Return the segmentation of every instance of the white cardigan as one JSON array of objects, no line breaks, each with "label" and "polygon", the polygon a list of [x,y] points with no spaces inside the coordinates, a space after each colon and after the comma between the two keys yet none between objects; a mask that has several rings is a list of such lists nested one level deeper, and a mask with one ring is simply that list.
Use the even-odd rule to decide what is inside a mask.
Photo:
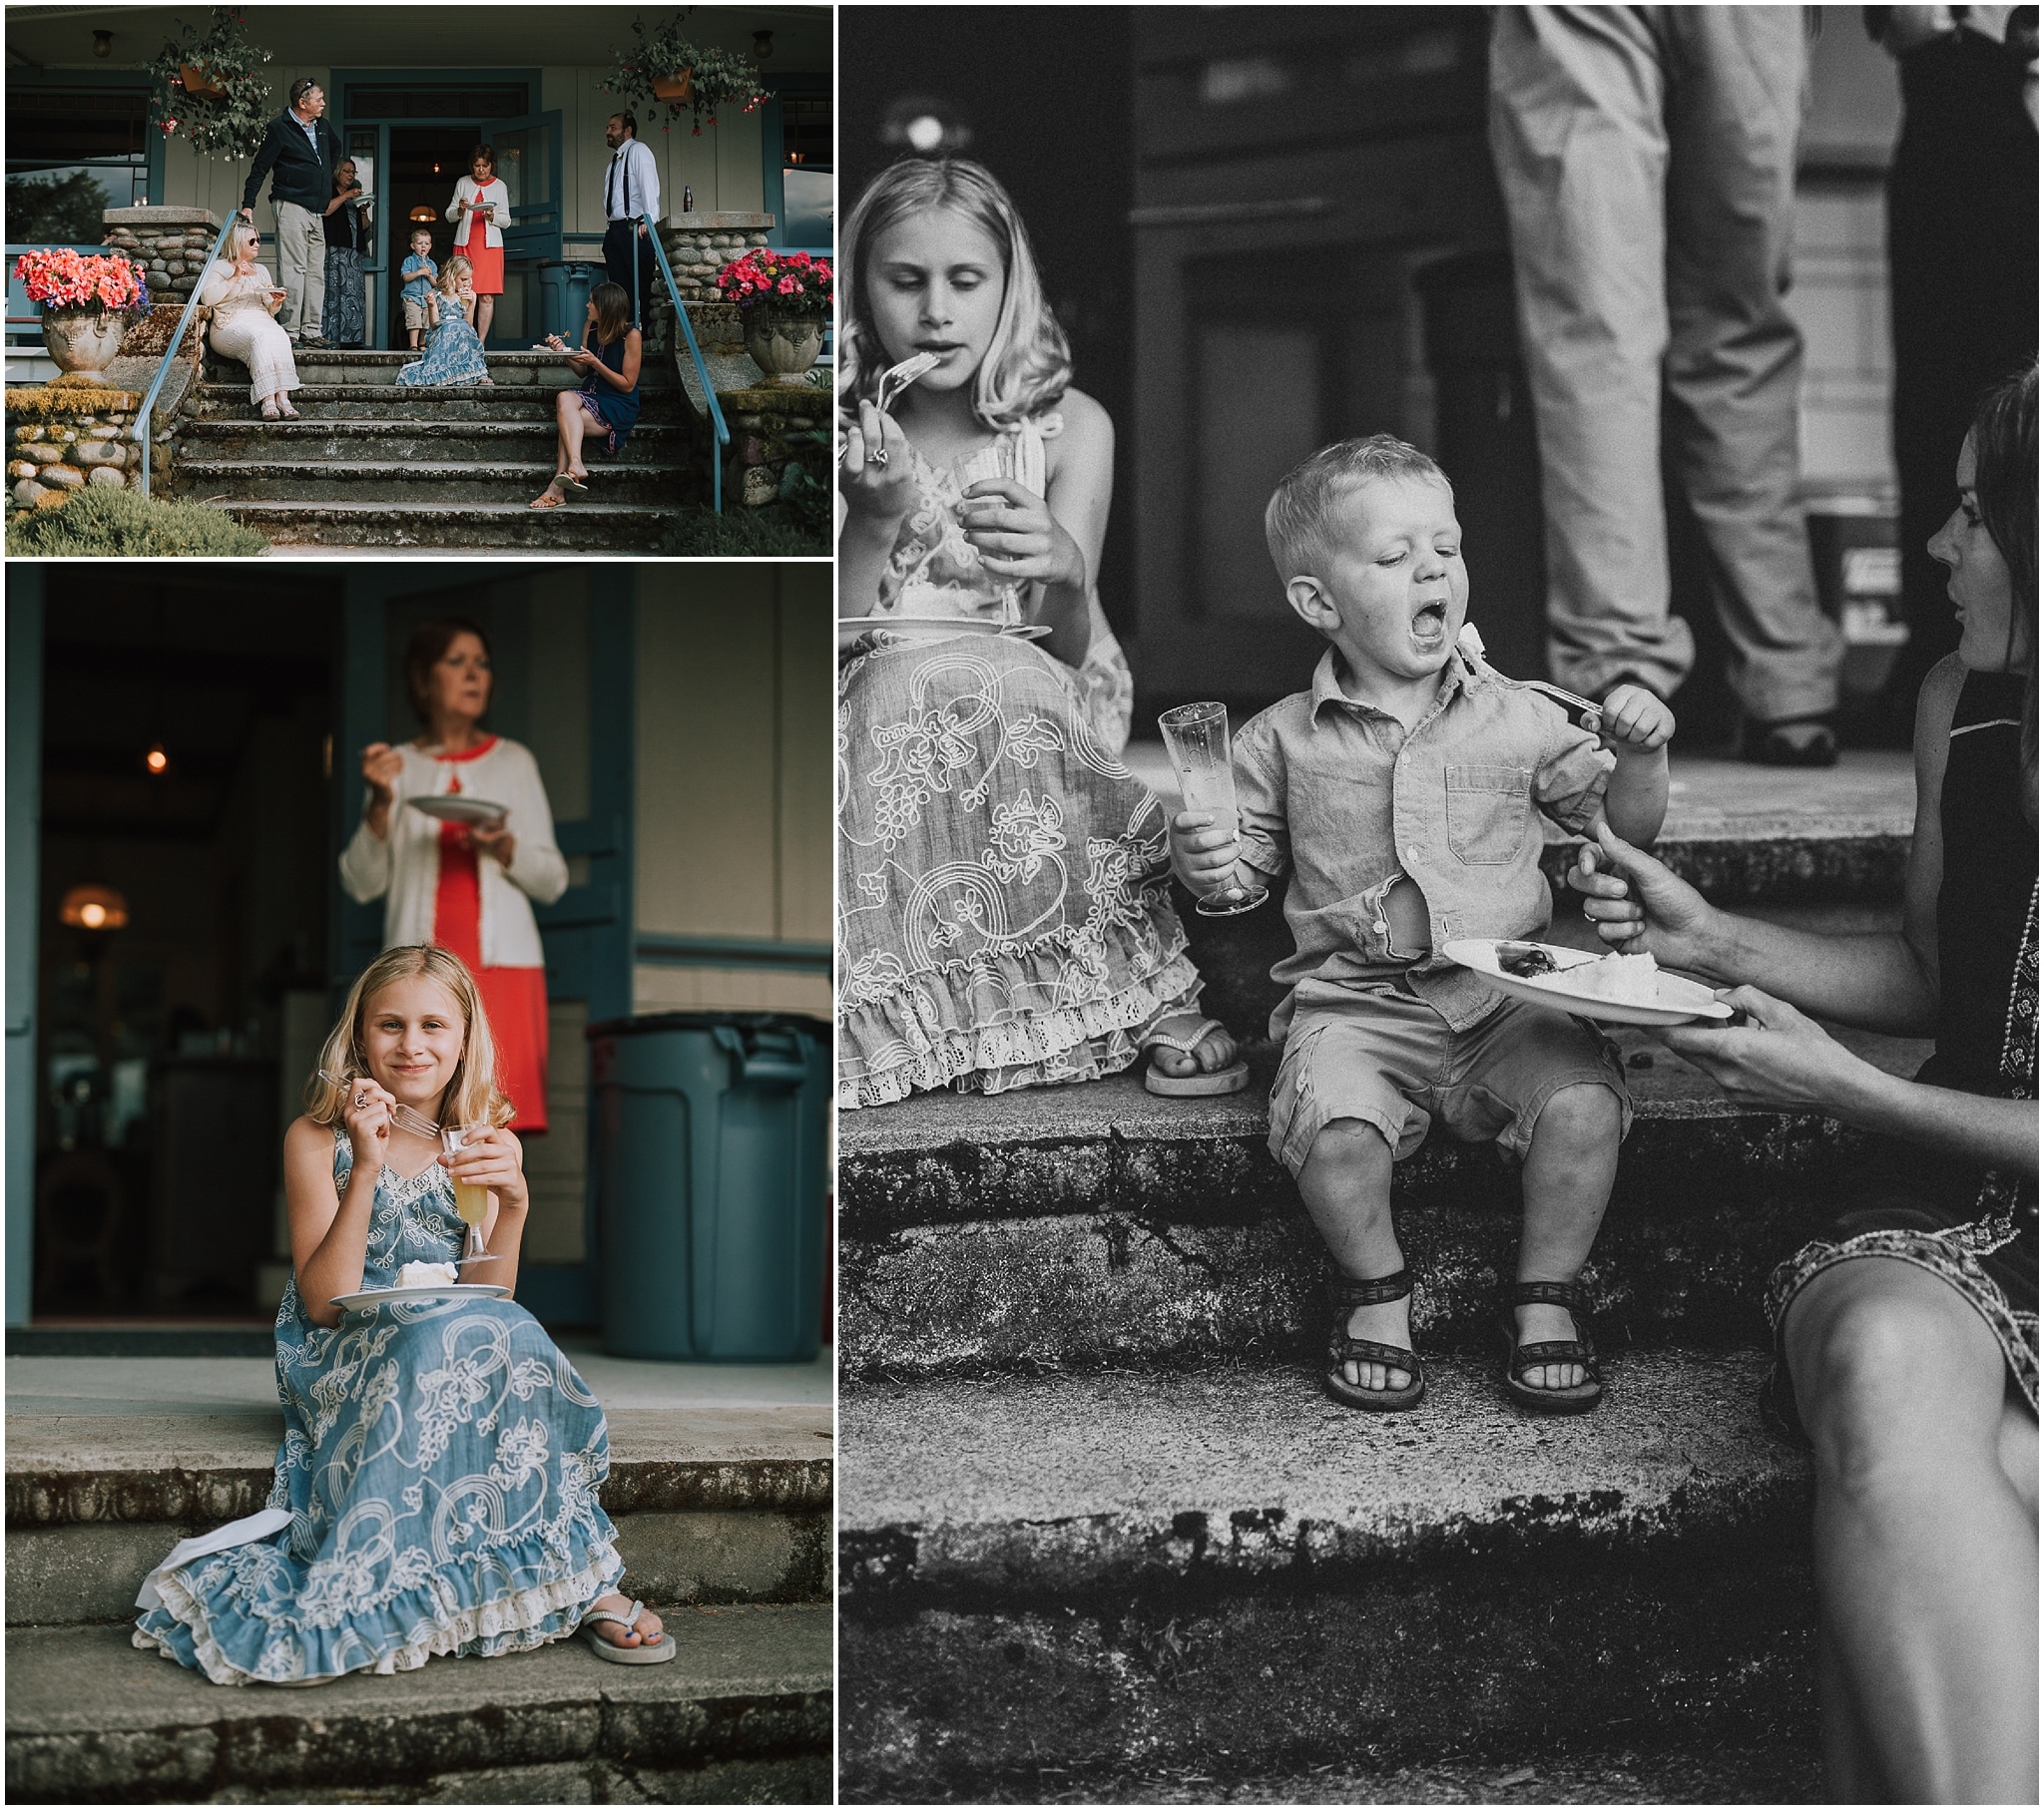
[{"label": "white cardigan", "polygon": [[545,966],[539,933],[528,898],[549,905],[568,888],[567,863],[555,844],[550,807],[532,754],[521,744],[500,736],[494,746],[473,758],[444,764],[407,743],[400,747],[405,767],[395,778],[387,839],[377,839],[363,820],[340,857],[340,878],[349,895],[362,904],[387,893],[384,947],[431,943],[439,868],[439,821],[405,805],[407,798],[449,792],[458,772],[461,792],[506,806],[505,826],[516,839],[512,867],[478,851],[481,956],[486,967],[537,968]]},{"label": "white cardigan", "polygon": [[458,180],[454,198],[446,211],[445,218],[450,222],[459,222],[454,241],[457,250],[466,248],[476,214],[463,214],[458,204],[464,199],[494,205],[497,211],[496,216],[484,220],[486,248],[496,248],[503,244],[501,226],[511,217],[508,190],[502,180],[494,177],[487,185],[477,185],[471,176],[464,175]]}]

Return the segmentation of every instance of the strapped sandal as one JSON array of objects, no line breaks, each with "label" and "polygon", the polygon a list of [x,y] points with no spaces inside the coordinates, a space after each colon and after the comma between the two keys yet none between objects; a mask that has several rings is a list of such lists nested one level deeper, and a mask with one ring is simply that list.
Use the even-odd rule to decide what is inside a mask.
[{"label": "strapped sandal", "polygon": [[[1145,1088],[1153,1094],[1170,1097],[1204,1097],[1236,1093],[1247,1087],[1249,1080],[1248,1062],[1240,1060],[1220,1070],[1181,1077],[1166,1075],[1146,1060]],[[1161,1046],[1194,1058],[1199,1047],[1213,1033],[1226,1030],[1217,1020],[1203,1017],[1190,1035],[1178,1035],[1154,1029],[1145,1036],[1141,1048],[1144,1053]]]},{"label": "strapped sandal", "polygon": [[[1507,1293],[1500,1326],[1507,1346],[1505,1387],[1516,1402],[1533,1412],[1563,1414],[1584,1413],[1598,1406],[1604,1392],[1604,1380],[1595,1363],[1594,1344],[1584,1329],[1588,1311],[1586,1295],[1579,1284],[1548,1281],[1524,1281],[1515,1283]],[[1560,1305],[1573,1316],[1580,1336],[1576,1339],[1520,1343],[1513,1310],[1521,1305]],[[1522,1380],[1529,1369],[1561,1364],[1580,1365],[1587,1372],[1583,1383],[1564,1388],[1542,1388]]]},{"label": "strapped sandal", "polygon": [[645,1605],[635,1598],[626,1613],[593,1608],[584,1615],[577,1631],[600,1658],[616,1663],[640,1665],[663,1663],[673,1659],[678,1649],[674,1637],[664,1631],[657,1641],[644,1641],[637,1647],[627,1647],[605,1639],[595,1628],[597,1622],[613,1622],[630,1629],[635,1627]]},{"label": "strapped sandal", "polygon": [[[1333,1275],[1325,1282],[1330,1318],[1327,1353],[1328,1362],[1321,1381],[1329,1396],[1344,1406],[1371,1412],[1400,1412],[1417,1407],[1425,1393],[1425,1375],[1416,1351],[1351,1336],[1347,1329],[1348,1316],[1355,1308],[1409,1297],[1411,1287],[1407,1270],[1403,1267],[1385,1276],[1366,1280]],[[1393,1368],[1408,1373],[1410,1380],[1402,1389],[1373,1390],[1348,1383],[1339,1366],[1350,1360]]]}]

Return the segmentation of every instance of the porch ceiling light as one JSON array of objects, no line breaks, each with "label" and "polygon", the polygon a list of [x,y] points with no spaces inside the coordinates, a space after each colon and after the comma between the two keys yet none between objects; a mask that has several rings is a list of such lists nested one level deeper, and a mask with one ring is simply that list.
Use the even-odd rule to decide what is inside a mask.
[{"label": "porch ceiling light", "polygon": [[60,908],[60,921],[67,925],[92,931],[114,930],[124,927],[130,918],[124,896],[114,887],[93,883],[86,883],[71,888],[65,895]]},{"label": "porch ceiling light", "polygon": [[769,59],[772,52],[773,33],[772,29],[760,29],[755,32],[753,53],[756,59],[763,62]]},{"label": "porch ceiling light", "polygon": [[421,224],[432,224],[437,218],[436,211],[429,205],[422,205],[412,209],[408,216],[409,222]]},{"label": "porch ceiling light", "polygon": [[112,32],[105,29],[98,29],[93,31],[93,53],[96,58],[105,59],[111,55]]}]

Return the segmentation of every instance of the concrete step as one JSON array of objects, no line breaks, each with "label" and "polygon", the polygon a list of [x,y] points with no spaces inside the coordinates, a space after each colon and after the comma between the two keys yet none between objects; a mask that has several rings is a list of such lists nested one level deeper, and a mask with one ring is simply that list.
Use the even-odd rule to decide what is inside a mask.
[{"label": "concrete step", "polygon": [[[1322,1248],[1288,1175],[1268,1151],[1268,1095],[1279,1051],[1252,1047],[1252,1088],[1231,1098],[1171,1101],[1147,1093],[1135,1071],[1101,1083],[996,1096],[929,1095],[839,1118],[840,1364],[846,1379],[1109,1365],[1179,1367],[1231,1356],[1299,1357],[1322,1343]],[[1617,1033],[1637,1111],[1608,1213],[1585,1276],[1606,1348],[1677,1339],[1718,1346],[1764,1340],[1760,1295],[1768,1271],[1809,1234],[1812,1203],[1864,1139],[1819,1115],[1735,1108],[1701,1074],[1638,1032]],[[1413,1328],[1430,1350],[1488,1348],[1501,1279],[1512,1274],[1521,1210],[1518,1178],[1489,1147],[1458,1144],[1437,1133],[1394,1172],[1393,1215],[1414,1280]],[[1914,1073],[1928,1046],[1843,1032],[1840,1040],[1892,1074]]]},{"label": "concrete step", "polygon": [[[120,1359],[9,1359],[6,1490],[7,1621],[46,1624],[131,1619],[142,1580],[180,1539],[256,1512],[266,1503],[281,1426],[271,1361],[252,1358]],[[613,1466],[600,1498],[616,1523],[632,1591],[664,1603],[821,1600],[829,1591],[833,1450],[826,1366],[808,1380],[753,1382],[744,1370],[692,1382],[694,1371],[577,1353],[576,1365],[607,1406]]]},{"label": "concrete step", "polygon": [[[553,467],[556,436],[551,416],[504,420],[308,417],[296,421],[270,422],[247,418],[213,418],[187,423],[180,436],[181,451],[193,457],[223,459],[351,461],[478,460],[540,460]],[[614,461],[599,453],[591,463],[634,465],[683,462],[698,439],[692,427],[679,422],[655,420],[638,423]]]},{"label": "concrete step", "polygon": [[[1818,1754],[1801,1743],[1748,1744],[1728,1742],[1698,1749],[1626,1748],[1545,1758],[1536,1763],[1437,1761],[1373,1771],[1346,1760],[1273,1774],[1239,1773],[1222,1757],[1155,1771],[1119,1766],[1084,1771],[1048,1761],[994,1780],[976,1780],[984,1801],[1037,1803],[1331,1804],[1819,1804],[1827,1801]],[[888,1801],[867,1799],[847,1788],[841,1802]]]},{"label": "concrete step", "polygon": [[[550,450],[544,457],[503,456],[474,459],[429,455],[406,458],[395,453],[369,458],[277,457],[256,458],[179,457],[177,475],[179,493],[224,507],[262,501],[341,503],[502,503],[524,508],[553,478],[557,466]],[[589,462],[590,501],[676,509],[688,495],[697,474],[689,464],[644,460],[613,463],[594,457]]]},{"label": "concrete step", "polygon": [[678,515],[678,508],[583,501],[552,511],[532,511],[526,502],[417,503],[390,501],[304,501],[284,499],[223,501],[226,512],[279,544],[401,548],[513,548],[547,552],[645,553],[655,551]]},{"label": "concrete step", "polygon": [[845,1801],[989,1800],[1023,1794],[1049,1754],[1079,1777],[1129,1766],[1296,1776],[1319,1764],[1376,1770],[1468,1759],[1522,1767],[1620,1747],[1649,1727],[1660,1749],[1816,1744],[1805,1460],[1767,1438],[1752,1402],[1764,1356],[1663,1350],[1613,1360],[1605,1407],[1575,1421],[1524,1417],[1505,1399],[1491,1363],[1433,1362],[1428,1401],[1411,1416],[1361,1416],[1328,1403],[1309,1368],[1213,1364],[1198,1374],[986,1379],[847,1389],[842,1404],[840,1770]]},{"label": "concrete step", "polygon": [[[300,349],[293,360],[297,375],[305,385],[391,384],[397,371],[423,354],[407,348],[367,351]],[[553,389],[578,386],[582,378],[558,355],[549,351],[504,352],[491,350],[484,355],[495,386]],[[206,383],[239,386],[246,395],[249,379],[245,365],[209,353],[202,375]],[[669,360],[650,356],[642,362],[642,384],[678,389],[679,381]]]},{"label": "concrete step", "polygon": [[417,1672],[385,1677],[353,1675],[310,1690],[228,1689],[131,1645],[126,1628],[12,1628],[7,1635],[7,1787],[12,1802],[830,1802],[833,1618],[826,1604],[681,1609],[666,1616],[679,1648],[675,1662],[638,1668],[604,1663],[576,1639],[489,1661],[436,1659]]},{"label": "concrete step", "polygon": [[[359,419],[398,419],[411,421],[514,420],[545,423],[553,420],[557,388],[469,387],[425,390],[388,384],[341,384],[300,388],[291,395],[303,421]],[[196,408],[197,419],[262,422],[258,406],[250,400],[248,384],[208,383],[200,386]],[[676,388],[659,389],[642,385],[641,421],[692,422],[682,393]],[[287,429],[291,423],[280,421],[273,426]]]}]

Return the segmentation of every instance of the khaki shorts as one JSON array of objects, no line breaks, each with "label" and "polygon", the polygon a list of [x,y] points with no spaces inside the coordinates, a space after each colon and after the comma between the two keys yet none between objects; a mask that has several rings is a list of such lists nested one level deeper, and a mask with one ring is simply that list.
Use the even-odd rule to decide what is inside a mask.
[{"label": "khaki shorts", "polygon": [[1322,1128],[1336,1121],[1355,1118],[1377,1129],[1400,1160],[1417,1150],[1435,1118],[1461,1142],[1495,1141],[1509,1158],[1522,1161],[1541,1111],[1557,1092],[1575,1085],[1608,1087],[1621,1104],[1621,1139],[1633,1121],[1619,1051],[1593,1027],[1556,1011],[1507,1001],[1477,1024],[1457,1033],[1427,1003],[1401,988],[1384,987],[1364,992],[1308,979],[1296,988],[1292,1020],[1271,1101],[1270,1149],[1296,1177]]},{"label": "khaki shorts", "polygon": [[428,327],[428,312],[426,303],[406,297],[401,297],[404,326],[408,330],[418,329],[423,330]]}]

